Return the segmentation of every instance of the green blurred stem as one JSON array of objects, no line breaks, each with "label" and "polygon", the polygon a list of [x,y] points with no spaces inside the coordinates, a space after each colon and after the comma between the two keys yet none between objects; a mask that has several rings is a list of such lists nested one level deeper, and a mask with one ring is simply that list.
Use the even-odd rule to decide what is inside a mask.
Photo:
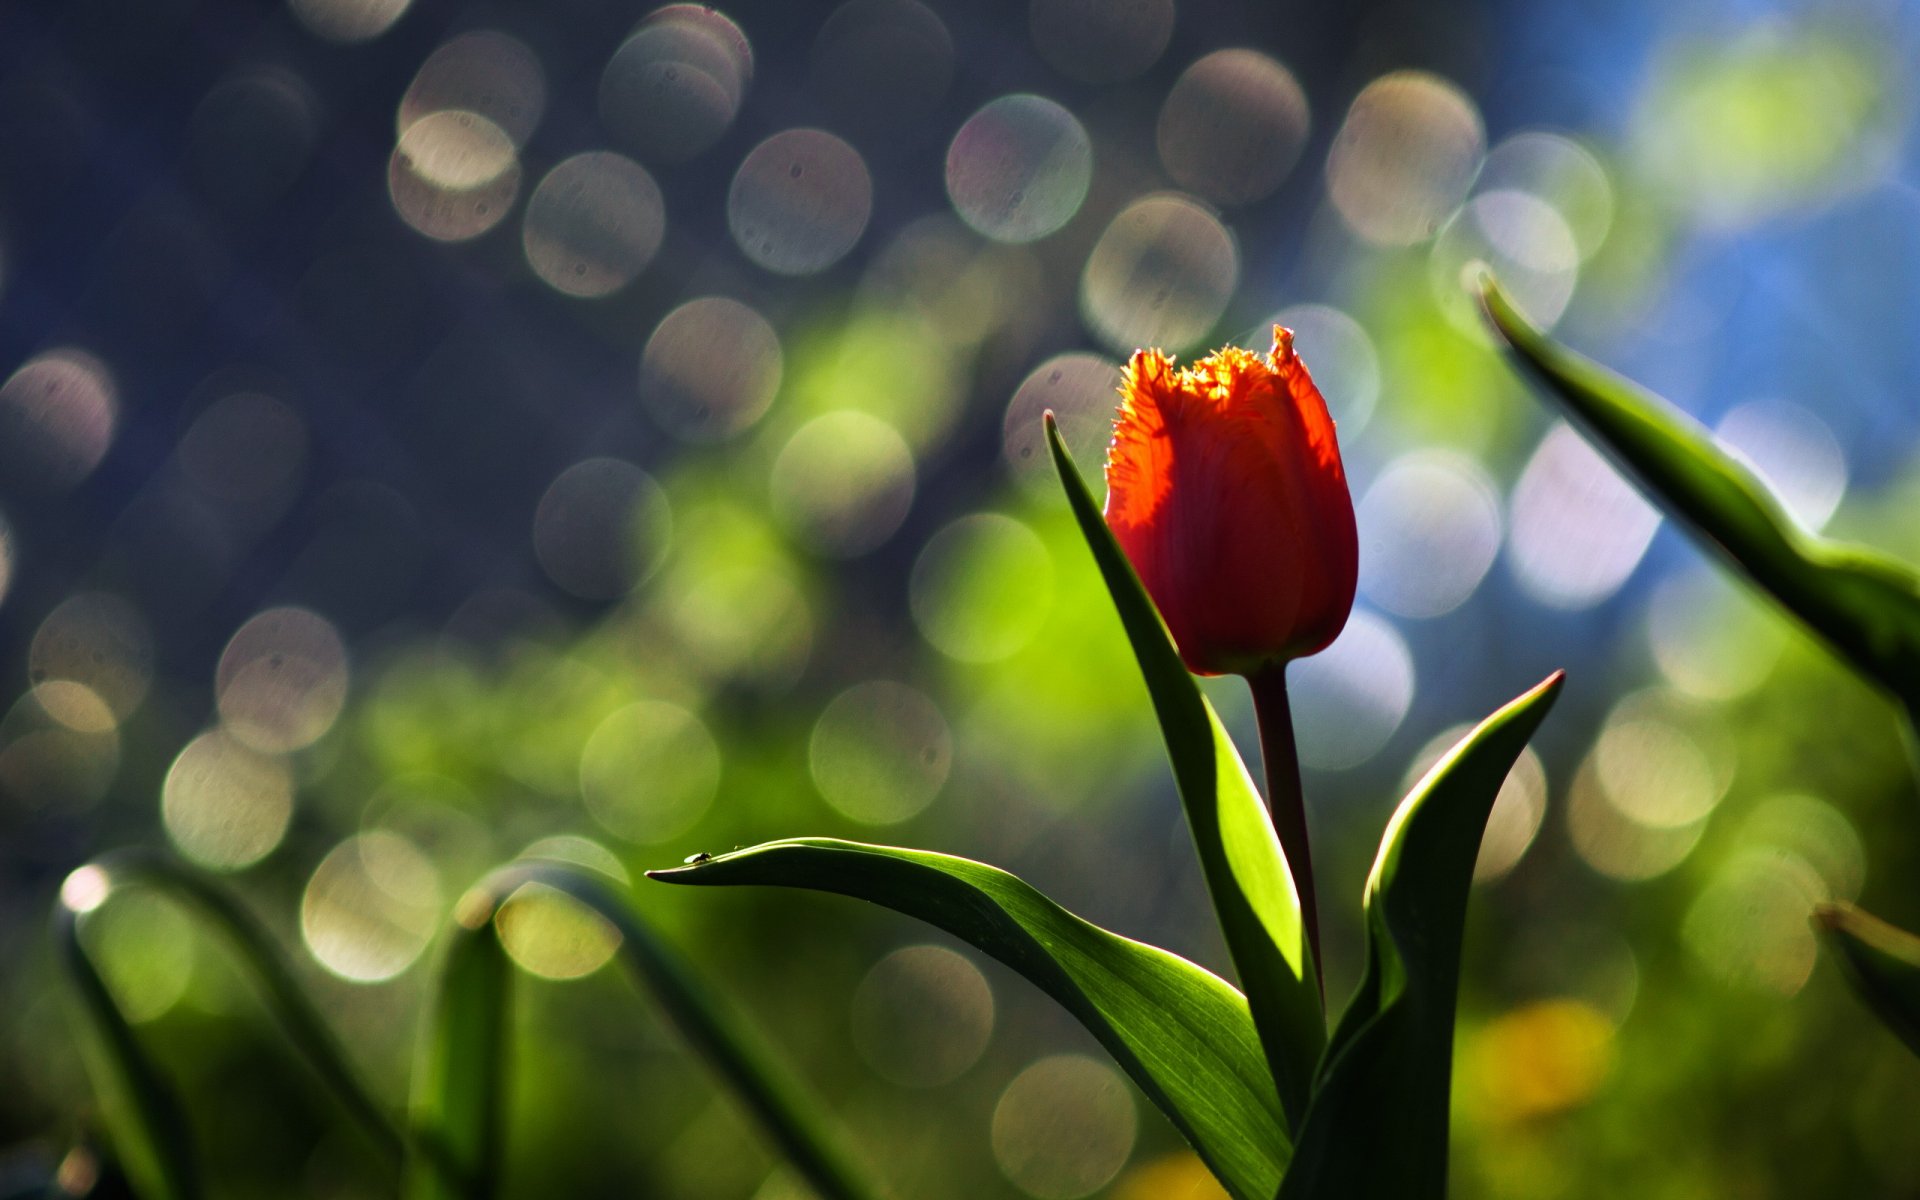
[{"label": "green blurred stem", "polygon": [[1279,663],[1248,676],[1259,731],[1270,808],[1278,838],[1298,893],[1302,923],[1324,1004],[1319,927],[1304,796],[1294,730],[1285,678],[1285,663]]}]

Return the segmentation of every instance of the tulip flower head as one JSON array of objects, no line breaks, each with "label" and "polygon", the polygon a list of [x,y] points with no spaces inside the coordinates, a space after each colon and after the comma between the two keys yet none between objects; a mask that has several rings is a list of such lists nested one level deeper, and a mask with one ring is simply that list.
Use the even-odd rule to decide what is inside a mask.
[{"label": "tulip flower head", "polygon": [[1323,399],[1293,347],[1292,331],[1275,326],[1273,350],[1266,357],[1232,346],[1182,368],[1157,349],[1136,351],[1126,369],[1106,467],[1108,524],[1158,607],[1187,666],[1196,673],[1253,675],[1325,648],[1344,627],[1355,596],[1358,554],[1355,518],[1332,423]]}]

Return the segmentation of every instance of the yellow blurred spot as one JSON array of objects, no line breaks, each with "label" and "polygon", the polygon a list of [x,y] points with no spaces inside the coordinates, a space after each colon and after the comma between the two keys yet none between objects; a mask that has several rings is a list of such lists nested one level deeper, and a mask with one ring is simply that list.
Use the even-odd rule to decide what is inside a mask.
[{"label": "yellow blurred spot", "polygon": [[517,890],[501,907],[494,918],[504,948],[519,966],[535,975],[558,980],[580,978],[597,970],[612,958],[621,943],[621,935],[606,919],[569,896],[543,884],[529,883]]},{"label": "yellow blurred spot", "polygon": [[1612,1021],[1592,1006],[1573,999],[1555,999],[1531,1003],[1495,1019],[1471,1037],[1462,1056],[1462,1083],[1471,1107],[1486,1121],[1497,1124],[1516,1123],[1562,1112],[1588,1101],[1610,1073],[1615,1054]]},{"label": "yellow blurred spot", "polygon": [[1228,1194],[1195,1154],[1189,1152],[1178,1152],[1154,1160],[1126,1173],[1113,1192],[1114,1200],[1228,1200]]}]

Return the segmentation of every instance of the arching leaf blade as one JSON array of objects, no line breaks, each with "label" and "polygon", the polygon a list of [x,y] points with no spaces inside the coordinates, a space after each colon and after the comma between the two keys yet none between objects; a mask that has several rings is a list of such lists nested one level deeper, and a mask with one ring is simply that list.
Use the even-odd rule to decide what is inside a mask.
[{"label": "arching leaf blade", "polygon": [[1445,1194],[1453,1029],[1466,905],[1482,832],[1505,777],[1551,706],[1564,678],[1558,673],[1488,717],[1461,740],[1405,798],[1387,827],[1365,894],[1366,961],[1360,985],[1332,1035],[1280,1200],[1440,1200]]},{"label": "arching leaf blade", "polygon": [[1285,1123],[1244,998],[1229,983],[1176,955],[1110,933],[1069,913],[1030,885],[1003,871],[964,858],[826,839],[794,839],[721,855],[698,865],[651,873],[657,880],[696,885],[772,885],[830,892],[870,901],[937,926],[1011,967],[1063,1005],[1091,1032],[1188,1140],[1236,1200],[1270,1200],[1291,1155]]},{"label": "arching leaf blade", "polygon": [[1708,431],[1672,405],[1532,329],[1490,279],[1482,283],[1481,297],[1489,322],[1526,375],[1554,398],[1581,429],[1656,502],[1826,641],[1856,669],[1902,700],[1910,716],[1920,720],[1920,577],[1911,566],[1875,550],[1818,537],[1799,528],[1755,475],[1715,443]]}]

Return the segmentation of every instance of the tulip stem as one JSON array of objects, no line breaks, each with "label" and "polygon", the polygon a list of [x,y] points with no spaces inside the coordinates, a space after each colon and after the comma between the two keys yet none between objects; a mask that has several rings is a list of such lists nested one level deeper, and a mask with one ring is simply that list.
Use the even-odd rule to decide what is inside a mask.
[{"label": "tulip stem", "polygon": [[1324,1003],[1324,983],[1321,973],[1320,935],[1303,787],[1285,677],[1284,662],[1248,676],[1258,727],[1267,782],[1268,800],[1278,838],[1295,883],[1307,945]]}]

